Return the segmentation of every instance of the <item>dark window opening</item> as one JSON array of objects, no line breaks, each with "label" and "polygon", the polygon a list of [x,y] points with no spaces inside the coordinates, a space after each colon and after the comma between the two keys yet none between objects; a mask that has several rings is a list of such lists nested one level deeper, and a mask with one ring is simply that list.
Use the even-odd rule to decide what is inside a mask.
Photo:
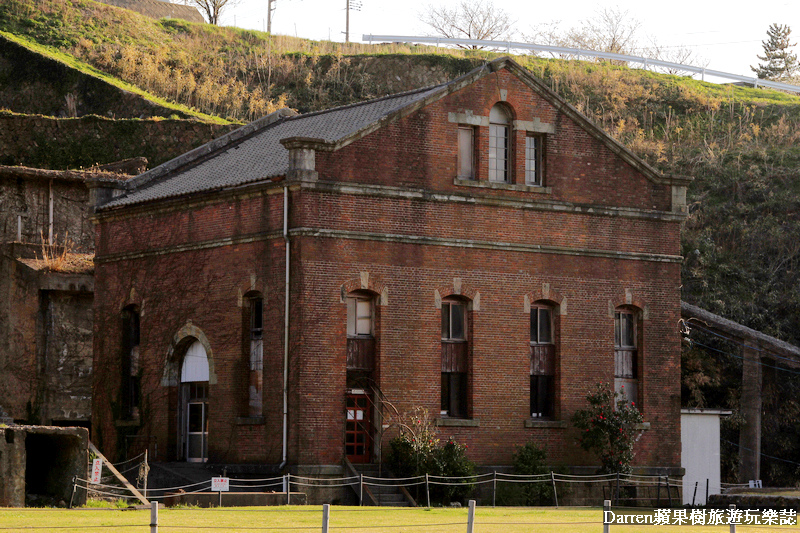
[{"label": "dark window opening", "polygon": [[638,378],[639,370],[637,342],[637,330],[636,317],[632,311],[618,310],[615,314],[615,339],[614,362],[615,392],[629,403],[635,403],[638,399]]},{"label": "dark window opening", "polygon": [[121,393],[122,397],[122,416],[126,419],[134,419],[138,417],[139,412],[138,408],[140,399],[140,316],[136,308],[128,308],[123,311],[123,340]]},{"label": "dark window opening", "polygon": [[555,348],[553,334],[552,311],[550,307],[540,306],[532,306],[530,314],[530,412],[532,418],[548,418],[554,416],[555,392]]},{"label": "dark window opening", "polygon": [[468,418],[468,379],[469,359],[467,337],[466,304],[462,302],[443,302],[441,314],[441,336],[442,340],[441,363],[441,402],[440,411],[442,415],[457,418]]}]

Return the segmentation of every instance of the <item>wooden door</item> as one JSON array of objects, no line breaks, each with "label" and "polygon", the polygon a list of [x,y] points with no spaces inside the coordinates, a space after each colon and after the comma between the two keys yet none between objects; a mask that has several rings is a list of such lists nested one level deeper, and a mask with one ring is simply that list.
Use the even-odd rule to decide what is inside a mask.
[{"label": "wooden door", "polygon": [[371,459],[372,431],[370,402],[367,394],[348,394],[346,400],[345,452],[348,460],[353,463],[369,463]]}]

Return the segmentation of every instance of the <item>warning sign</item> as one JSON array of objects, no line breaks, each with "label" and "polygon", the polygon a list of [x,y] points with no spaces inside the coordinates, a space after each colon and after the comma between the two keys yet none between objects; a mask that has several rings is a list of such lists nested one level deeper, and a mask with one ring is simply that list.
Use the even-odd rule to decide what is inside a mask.
[{"label": "warning sign", "polygon": [[91,483],[95,484],[99,484],[101,482],[102,466],[102,459],[94,459],[92,466]]},{"label": "warning sign", "polygon": [[229,478],[225,477],[213,477],[211,484],[211,492],[221,492],[225,491],[225,492],[229,491]]}]

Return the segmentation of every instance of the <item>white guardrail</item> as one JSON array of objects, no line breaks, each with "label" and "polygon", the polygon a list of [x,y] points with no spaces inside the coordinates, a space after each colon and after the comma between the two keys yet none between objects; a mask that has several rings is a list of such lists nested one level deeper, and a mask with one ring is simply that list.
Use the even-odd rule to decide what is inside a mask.
[{"label": "white guardrail", "polygon": [[379,35],[362,35],[362,41],[372,44],[376,42],[393,42],[433,44],[437,46],[448,45],[477,46],[504,49],[509,53],[513,50],[525,50],[575,56],[630,62],[642,64],[645,69],[649,67],[662,67],[701,75],[701,79],[705,80],[706,75],[727,80],[750,83],[755,87],[764,87],[800,93],[800,86],[729,73],[700,67],[642,57],[573,48],[507,41],[456,39],[452,38],[409,36]]}]

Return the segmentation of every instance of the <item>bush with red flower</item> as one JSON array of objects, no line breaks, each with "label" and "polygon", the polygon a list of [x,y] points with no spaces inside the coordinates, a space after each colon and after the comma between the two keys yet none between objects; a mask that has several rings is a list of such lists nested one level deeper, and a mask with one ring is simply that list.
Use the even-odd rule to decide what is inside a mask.
[{"label": "bush with red flower", "polygon": [[601,461],[601,473],[629,473],[634,456],[634,447],[641,434],[639,427],[643,420],[642,416],[633,402],[628,403],[622,396],[617,394],[609,388],[608,384],[597,384],[594,391],[586,396],[590,407],[576,411],[572,418],[573,423],[579,431],[578,442],[583,449],[597,454]]}]

